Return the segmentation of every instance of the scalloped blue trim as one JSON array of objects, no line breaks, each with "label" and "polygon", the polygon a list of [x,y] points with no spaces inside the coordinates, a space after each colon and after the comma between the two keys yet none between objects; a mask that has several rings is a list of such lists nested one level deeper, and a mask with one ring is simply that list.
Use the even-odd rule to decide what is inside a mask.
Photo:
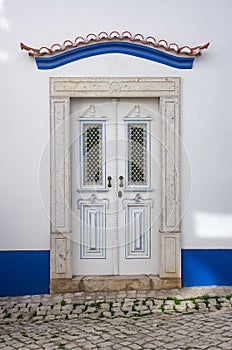
[{"label": "scalloped blue trim", "polygon": [[38,69],[44,69],[42,70],[53,69],[74,61],[82,59],[93,56],[112,53],[118,53],[130,55],[153,61],[169,66],[180,69],[192,69],[193,65],[194,57],[185,57],[175,56],[170,54],[153,48],[138,44],[126,42],[105,42],[103,43],[91,44],[73,49],[65,52],[48,57],[37,57],[35,58]]}]

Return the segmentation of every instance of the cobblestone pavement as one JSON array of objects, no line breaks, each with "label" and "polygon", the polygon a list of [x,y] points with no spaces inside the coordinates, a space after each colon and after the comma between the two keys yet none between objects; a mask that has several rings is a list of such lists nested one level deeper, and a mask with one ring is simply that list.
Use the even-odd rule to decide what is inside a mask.
[{"label": "cobblestone pavement", "polygon": [[139,317],[124,318],[120,317],[95,319],[91,318],[80,318],[72,320],[56,320],[45,323],[18,322],[9,324],[2,324],[0,330],[0,349],[7,350],[21,349],[22,350],[42,349],[47,350],[58,349],[113,349],[117,350],[124,349],[132,349],[184,350],[202,349],[213,350],[219,349],[223,350],[228,349],[232,349],[232,311],[216,311],[211,313],[177,314],[156,314]]},{"label": "cobblestone pavement", "polygon": [[28,350],[39,349],[43,350],[76,349],[122,349],[193,350],[198,349],[217,350],[232,349],[232,287],[208,287],[206,288],[187,288],[171,290],[151,291],[125,291],[106,293],[72,293],[49,295],[36,295],[16,297],[0,297],[0,350]]},{"label": "cobblestone pavement", "polygon": [[155,313],[185,313],[208,312],[232,309],[232,287],[220,287],[214,288],[188,288],[168,290],[152,291],[130,291],[86,293],[80,292],[49,295],[29,295],[18,297],[4,297],[0,298],[0,322],[5,323],[21,321],[28,321],[43,322],[64,319],[73,319],[87,317],[93,318],[104,317],[122,317],[143,316]]}]

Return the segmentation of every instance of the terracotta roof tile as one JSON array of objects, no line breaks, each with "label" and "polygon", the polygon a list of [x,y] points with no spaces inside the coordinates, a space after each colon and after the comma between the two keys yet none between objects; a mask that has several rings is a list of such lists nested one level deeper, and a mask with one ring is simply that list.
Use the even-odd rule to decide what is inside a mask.
[{"label": "terracotta roof tile", "polygon": [[88,34],[85,38],[81,36],[77,36],[74,40],[66,40],[61,44],[55,43],[49,47],[43,46],[37,49],[33,48],[21,43],[21,49],[28,51],[29,56],[49,56],[54,55],[79,46],[87,45],[98,42],[111,41],[124,41],[137,43],[167,51],[172,52],[178,55],[183,55],[195,57],[201,55],[201,51],[208,48],[209,42],[203,45],[192,47],[185,45],[180,47],[175,43],[169,43],[165,40],[162,39],[157,41],[153,36],[149,36],[145,37],[141,34],[138,33],[134,35],[127,31],[122,32],[121,35],[118,31],[113,31],[109,34],[103,31],[96,35],[92,33]]}]

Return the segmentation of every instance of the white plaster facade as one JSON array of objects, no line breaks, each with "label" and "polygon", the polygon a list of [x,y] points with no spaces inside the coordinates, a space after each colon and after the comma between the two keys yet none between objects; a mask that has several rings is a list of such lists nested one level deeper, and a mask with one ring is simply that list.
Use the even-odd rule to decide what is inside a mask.
[{"label": "white plaster facade", "polygon": [[[59,77],[103,77],[166,78],[179,77],[181,81],[181,97],[180,101],[181,129],[181,216],[182,230],[181,249],[232,249],[231,185],[232,169],[229,159],[230,150],[232,146],[232,129],[230,88],[232,71],[231,22],[230,17],[232,4],[230,0],[176,1],[166,0],[162,2],[157,0],[108,2],[104,0],[96,1],[66,1],[49,2],[41,0],[39,4],[34,1],[22,0],[18,2],[1,0],[0,5],[0,36],[1,40],[0,55],[1,76],[0,93],[1,98],[0,113],[2,122],[0,131],[1,169],[1,251],[29,250],[50,250],[50,199],[49,96],[49,79]],[[103,55],[78,61],[51,71],[38,71],[34,61],[19,49],[20,40],[34,47],[39,47],[90,33],[98,33],[103,30],[108,32],[129,30],[133,33],[152,34],[158,39],[164,38],[170,42],[193,46],[211,41],[209,49],[196,59],[192,70],[180,70],[137,58],[118,54]],[[68,97],[50,90],[54,101],[64,100],[64,108],[68,108]],[[63,276],[71,276],[71,271],[65,267]],[[60,228],[68,225],[61,217]],[[68,234],[72,231],[68,228],[63,231]],[[56,104],[57,110],[61,106]],[[54,240],[58,233],[54,233]],[[66,240],[59,243],[65,244]]]}]

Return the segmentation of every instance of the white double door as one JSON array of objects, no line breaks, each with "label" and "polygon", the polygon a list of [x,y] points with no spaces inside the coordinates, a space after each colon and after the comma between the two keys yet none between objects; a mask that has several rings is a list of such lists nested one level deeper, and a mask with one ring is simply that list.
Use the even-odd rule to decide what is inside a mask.
[{"label": "white double door", "polygon": [[158,274],[159,268],[159,236],[161,203],[160,196],[161,171],[160,166],[160,120],[158,110],[158,99],[125,99],[84,98],[82,99],[73,99],[71,103],[72,157],[72,223],[73,239],[72,243],[73,269],[74,275],[105,275],[150,274]]}]

